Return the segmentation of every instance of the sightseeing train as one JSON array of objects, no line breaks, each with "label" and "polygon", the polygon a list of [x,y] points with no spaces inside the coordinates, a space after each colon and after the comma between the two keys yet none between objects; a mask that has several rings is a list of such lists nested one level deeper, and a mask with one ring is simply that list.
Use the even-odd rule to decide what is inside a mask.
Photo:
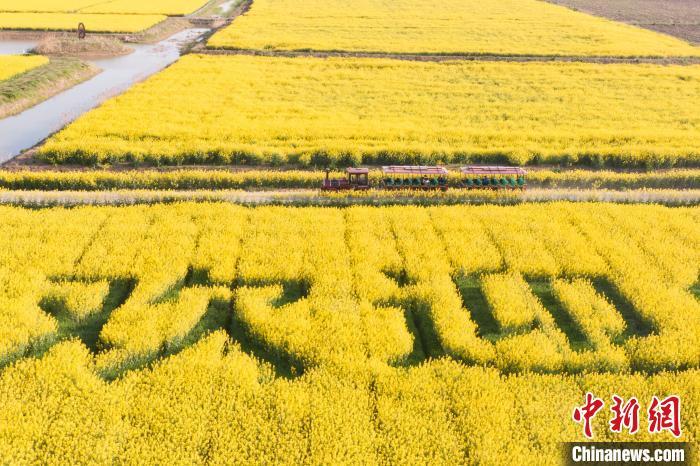
[{"label": "sightseeing train", "polygon": [[321,189],[327,191],[379,189],[389,190],[404,189],[433,190],[445,190],[449,188],[468,189],[526,189],[526,171],[520,167],[502,166],[487,166],[473,165],[460,168],[460,180],[450,180],[448,169],[441,166],[382,166],[383,175],[380,181],[369,180],[369,168],[357,168],[351,167],[346,169],[346,178],[330,178],[330,172],[326,170],[326,176]]}]

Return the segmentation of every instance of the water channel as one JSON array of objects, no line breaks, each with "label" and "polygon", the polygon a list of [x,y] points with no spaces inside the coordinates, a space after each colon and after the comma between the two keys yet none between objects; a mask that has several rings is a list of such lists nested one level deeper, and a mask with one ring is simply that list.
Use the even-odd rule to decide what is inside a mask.
[{"label": "water channel", "polygon": [[[119,57],[90,61],[103,71],[91,79],[61,93],[17,115],[0,120],[0,163],[4,163],[20,154],[25,150],[33,147],[80,116],[109,98],[122,93],[130,87],[171,64],[179,58],[182,46],[196,41],[208,31],[208,29],[186,29],[157,44],[129,44],[135,49],[133,53]],[[35,43],[28,41],[0,41],[0,54],[20,54],[34,47]]]}]

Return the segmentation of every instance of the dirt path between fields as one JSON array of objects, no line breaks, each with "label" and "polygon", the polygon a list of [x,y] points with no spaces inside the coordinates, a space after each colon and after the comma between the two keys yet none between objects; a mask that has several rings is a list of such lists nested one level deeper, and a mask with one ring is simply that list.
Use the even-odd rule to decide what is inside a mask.
[{"label": "dirt path between fields", "polygon": [[34,207],[92,205],[129,205],[153,203],[193,202],[222,202],[246,205],[289,205],[304,206],[401,205],[410,204],[429,205],[484,204],[509,205],[558,201],[661,204],[669,206],[689,206],[700,205],[700,190],[631,190],[627,191],[560,189],[531,189],[524,191],[495,193],[491,191],[476,191],[450,190],[445,193],[396,193],[374,192],[324,195],[317,190],[286,190],[249,192],[224,190],[210,191],[151,191],[135,190],[94,192],[74,191],[0,191],[0,205],[12,205]]},{"label": "dirt path between fields", "polygon": [[500,55],[478,54],[445,55],[427,54],[402,54],[378,52],[337,52],[303,51],[264,50],[250,49],[221,49],[209,48],[203,43],[191,49],[192,53],[215,55],[239,55],[281,57],[291,58],[298,57],[335,58],[383,58],[425,62],[466,61],[493,61],[516,62],[577,62],[607,64],[622,64],[695,65],[700,64],[700,57],[624,57],[602,56],[565,56],[543,55]]}]

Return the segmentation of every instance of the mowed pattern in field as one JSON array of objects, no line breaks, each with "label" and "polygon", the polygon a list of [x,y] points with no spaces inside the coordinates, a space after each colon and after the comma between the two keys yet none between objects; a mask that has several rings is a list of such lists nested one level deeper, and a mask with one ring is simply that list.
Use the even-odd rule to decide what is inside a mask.
[{"label": "mowed pattern in field", "polygon": [[572,63],[480,63],[470,62],[424,63],[393,60],[248,57],[215,57],[190,55],[156,76],[94,110],[51,138],[40,153],[47,161],[84,163],[133,161],[163,164],[196,163],[288,163],[314,164],[449,162],[476,160],[504,160],[518,164],[538,162],[591,162],[627,165],[700,163],[700,110],[696,104],[700,89],[700,66],[607,65]]},{"label": "mowed pattern in field", "polygon": [[[571,411],[589,391],[607,400],[612,394],[637,397],[644,406],[652,396],[681,395],[683,441],[699,440],[700,303],[692,293],[700,262],[700,209],[562,203],[543,206],[493,207],[303,209],[274,207],[249,209],[223,204],[29,210],[0,207],[0,341],[3,358],[32,356],[0,369],[0,461],[109,464],[116,458],[140,463],[309,464],[336,462],[355,464],[559,464],[560,441],[582,439],[581,427],[571,420]],[[596,440],[672,440],[671,434],[650,435],[643,415],[638,435],[610,433],[605,411],[594,422]]]},{"label": "mowed pattern in field", "polygon": [[17,75],[46,64],[49,62],[48,58],[39,56],[0,56],[0,81],[5,80]]},{"label": "mowed pattern in field", "polygon": [[447,0],[437,4],[415,0],[384,1],[380,0],[363,0],[352,2],[341,0],[255,0],[249,12],[236,20],[234,24],[214,35],[209,42],[210,47],[226,48],[404,53],[528,55],[637,56],[700,55],[699,49],[672,37],[576,12],[566,8],[535,0]]},{"label": "mowed pattern in field", "polygon": [[[303,366],[358,364],[368,358],[386,362],[409,359],[413,348],[401,308],[417,306],[445,352],[460,360],[493,366],[508,371],[577,372],[581,370],[624,371],[695,368],[700,365],[700,304],[689,289],[697,283],[700,264],[698,209],[557,203],[511,207],[417,207],[325,209],[319,208],[248,208],[215,204],[35,211],[3,207],[2,244],[6,244],[0,265],[2,289],[0,361],[19,355],[60,331],[61,321],[40,308],[44,298],[62,297],[65,316],[80,322],[101,307],[80,297],[108,293],[90,288],[104,281],[133,282],[126,300],[108,317],[99,334],[102,361],[105,367],[133,362],[185,337],[203,316],[211,299],[230,299],[233,288],[236,311],[260,341],[292,355]],[[565,310],[548,309],[540,291],[558,296]],[[460,298],[461,287],[472,293],[481,289],[484,298]],[[607,287],[593,288],[600,279]],[[605,302],[617,298],[615,307]]]}]

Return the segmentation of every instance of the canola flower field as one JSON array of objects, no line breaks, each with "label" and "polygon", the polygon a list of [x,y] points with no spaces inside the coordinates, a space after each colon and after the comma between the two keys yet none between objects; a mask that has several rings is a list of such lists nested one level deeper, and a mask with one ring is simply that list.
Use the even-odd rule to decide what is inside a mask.
[{"label": "canola flower field", "polygon": [[4,56],[0,56],[0,81],[6,80],[17,75],[38,67],[45,65],[49,63],[49,59],[41,56],[12,56],[6,55]]},{"label": "canola flower field", "polygon": [[90,0],[24,0],[20,2],[13,0],[0,0],[0,29],[25,30],[74,30],[79,23],[85,23],[87,31],[100,33],[119,32],[133,33],[143,31],[165,20],[167,16],[181,16],[193,13],[206,4],[206,0],[151,0],[147,2],[132,0],[116,0],[97,2]]},{"label": "canola flower field", "polygon": [[88,113],[48,140],[38,155],[48,162],[89,164],[127,162],[155,164],[258,164],[345,165],[390,163],[395,164],[482,161],[506,161],[513,164],[544,163],[586,163],[639,166],[700,164],[700,111],[696,103],[700,90],[700,65],[680,66],[566,63],[521,63],[471,62],[423,63],[397,60],[336,58],[297,58],[187,55],[166,70]]},{"label": "canola flower field", "polygon": [[136,0],[114,0],[97,4],[93,4],[80,11],[88,13],[130,14],[161,14],[171,16],[181,16],[193,13],[206,4],[208,0],[150,0],[147,2]]},{"label": "canola flower field", "polygon": [[208,45],[215,48],[370,52],[422,54],[616,56],[699,56],[700,48],[669,36],[596,17],[537,0],[444,0],[437,4],[416,0],[362,0],[351,2],[339,0],[255,0],[249,12],[235,21],[232,25],[213,36]]},{"label": "canola flower field", "polygon": [[[558,464],[559,441],[582,440],[581,428],[571,420],[571,412],[589,390],[604,398],[680,394],[683,404],[681,440],[695,442],[700,437],[700,287],[700,209],[563,203],[515,206],[296,208],[183,203],[167,206],[53,208],[36,210],[0,206],[0,462],[108,464],[114,462],[189,464],[229,463],[364,464]],[[610,433],[605,415],[596,417],[593,428],[598,440],[674,440],[670,433],[649,434],[645,422],[637,435]]]},{"label": "canola flower field", "polygon": [[165,20],[166,16],[160,15],[91,14],[73,13],[16,13],[0,12],[0,29],[45,31],[43,30],[75,30],[80,22],[85,24],[87,32],[108,33],[116,32],[133,33],[145,30]]},{"label": "canola flower field", "polygon": [[189,14],[206,4],[206,0],[150,0],[146,2],[135,0],[110,0],[98,2],[91,0],[24,0],[20,2],[13,0],[0,0],[0,12],[35,13],[89,13],[112,14],[137,14],[179,16]]}]

